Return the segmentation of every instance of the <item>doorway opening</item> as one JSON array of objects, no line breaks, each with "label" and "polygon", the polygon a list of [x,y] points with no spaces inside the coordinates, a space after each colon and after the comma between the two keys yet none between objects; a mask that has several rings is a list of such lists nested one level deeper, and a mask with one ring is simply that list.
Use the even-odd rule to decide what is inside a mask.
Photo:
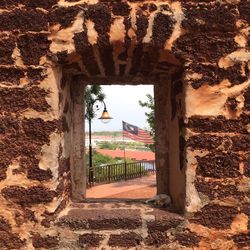
[{"label": "doorway opening", "polygon": [[[181,142],[184,135],[182,130],[183,126],[183,100],[182,71],[178,71],[177,73],[166,77],[161,77],[149,82],[148,79],[140,79],[139,83],[143,86],[154,83],[153,87],[154,91],[155,113],[155,136],[156,140],[155,145],[156,186],[156,194],[169,194],[176,209],[183,209],[185,202],[185,171],[183,159],[184,148]],[[68,78],[70,93],[70,101],[71,103],[68,116],[70,123],[70,133],[68,133],[68,140],[70,143],[70,159],[72,190],[72,200],[79,201],[87,197],[87,162],[85,153],[87,150],[83,142],[85,142],[85,132],[84,115],[85,105],[84,92],[88,83],[117,86],[119,83],[123,85],[137,85],[139,82],[128,81],[116,79],[109,79],[93,80],[87,79],[80,75]],[[108,110],[112,116],[112,108],[108,106]],[[133,121],[129,120],[133,125]]]},{"label": "doorway opening", "polygon": [[[148,199],[156,195],[156,175],[154,145],[154,96],[153,85],[88,85],[85,89],[86,108],[85,109],[85,134],[85,163],[87,166],[87,180],[88,182],[86,196],[88,198],[143,199]],[[104,109],[108,111],[109,115],[113,117],[106,123],[107,119],[98,119],[101,115]]]}]

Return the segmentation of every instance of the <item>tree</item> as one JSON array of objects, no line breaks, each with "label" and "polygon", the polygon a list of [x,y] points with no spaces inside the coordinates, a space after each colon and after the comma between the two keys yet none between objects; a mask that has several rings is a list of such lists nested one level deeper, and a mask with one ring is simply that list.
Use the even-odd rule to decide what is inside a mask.
[{"label": "tree", "polygon": [[118,162],[110,156],[104,155],[100,153],[95,150],[93,152],[93,166],[97,167],[104,164],[114,164]]},{"label": "tree", "polygon": [[154,103],[154,99],[152,95],[148,94],[146,94],[146,96],[148,100],[144,102],[143,103],[140,99],[139,102],[139,104],[141,107],[145,107],[149,109],[149,111],[147,112],[145,112],[146,117],[146,121],[147,121],[149,127],[149,131],[153,138],[154,142],[154,144],[150,144],[146,145],[151,151],[155,152],[155,127],[154,122],[155,118]]},{"label": "tree", "polygon": [[94,105],[95,100],[103,101],[105,98],[105,94],[104,94],[101,86],[99,85],[90,85],[92,86],[87,86],[85,92],[85,102],[86,106],[85,119],[89,119],[89,114],[90,116],[91,121],[96,115],[94,111]]},{"label": "tree", "polygon": [[116,143],[112,143],[108,141],[103,141],[102,143],[101,141],[99,148],[102,149],[106,149],[115,150],[117,148],[117,144]]}]

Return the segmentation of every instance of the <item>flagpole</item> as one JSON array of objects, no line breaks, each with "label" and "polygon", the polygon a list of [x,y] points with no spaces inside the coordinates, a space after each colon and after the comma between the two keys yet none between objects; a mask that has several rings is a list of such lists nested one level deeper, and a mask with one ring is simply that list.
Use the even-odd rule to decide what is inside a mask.
[{"label": "flagpole", "polygon": [[124,152],[124,163],[126,163],[126,156],[125,145],[124,136],[124,132],[122,131],[123,138]]},{"label": "flagpole", "polygon": [[122,129],[122,135],[123,139],[124,151],[123,149],[124,153],[124,159],[125,173],[125,181],[127,178],[127,171],[126,156],[125,144],[124,135],[124,129]]}]

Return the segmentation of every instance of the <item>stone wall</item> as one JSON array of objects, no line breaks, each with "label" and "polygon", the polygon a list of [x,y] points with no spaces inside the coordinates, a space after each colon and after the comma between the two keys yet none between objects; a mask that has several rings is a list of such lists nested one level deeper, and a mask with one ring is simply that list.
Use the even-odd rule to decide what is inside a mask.
[{"label": "stone wall", "polygon": [[69,89],[74,75],[80,75],[85,82],[128,83],[157,83],[159,78],[173,76],[182,68],[183,99],[173,98],[173,103],[178,106],[183,118],[179,120],[181,135],[179,145],[181,174],[185,175],[186,195],[185,211],[191,214],[186,221],[187,228],[201,240],[195,244],[198,249],[222,249],[226,241],[231,248],[246,249],[249,245],[250,212],[249,208],[250,148],[249,126],[250,122],[250,82],[249,78],[250,58],[249,20],[250,4],[248,0],[196,1],[156,1],[46,0],[1,0],[0,5],[0,181],[0,202],[1,206],[0,229],[0,248],[14,249],[53,248],[59,244],[61,236],[56,221],[67,213],[72,189],[71,180],[72,154],[70,147],[72,143],[72,97]]}]

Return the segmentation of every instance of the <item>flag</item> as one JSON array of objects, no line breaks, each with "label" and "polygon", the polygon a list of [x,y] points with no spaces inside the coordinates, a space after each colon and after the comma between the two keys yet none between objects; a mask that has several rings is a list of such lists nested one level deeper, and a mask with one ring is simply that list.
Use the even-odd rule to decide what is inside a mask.
[{"label": "flag", "polygon": [[154,143],[151,135],[146,131],[134,125],[132,125],[126,122],[122,121],[123,127],[123,136],[132,139],[132,140],[142,142],[146,144],[152,144]]}]

